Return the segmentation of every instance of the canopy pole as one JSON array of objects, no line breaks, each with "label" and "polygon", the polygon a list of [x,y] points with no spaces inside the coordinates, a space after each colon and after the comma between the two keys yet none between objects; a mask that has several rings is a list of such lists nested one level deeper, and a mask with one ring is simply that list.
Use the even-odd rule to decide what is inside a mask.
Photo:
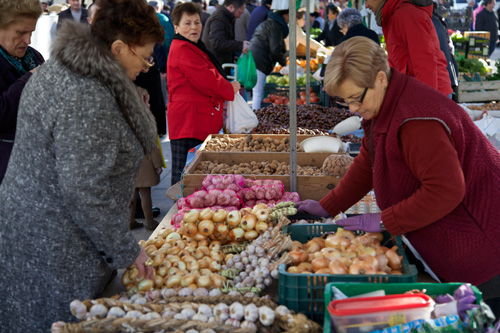
[{"label": "canopy pole", "polygon": [[310,104],[310,0],[306,0],[306,15],[305,13],[306,21],[306,73],[305,71],[306,79],[306,105],[309,106]]},{"label": "canopy pole", "polygon": [[289,146],[290,148],[290,192],[297,192],[297,112],[296,95],[297,91],[296,82],[297,78],[296,57],[296,0],[289,0],[289,43],[290,47],[289,58],[289,109],[290,126],[289,124],[290,134]]}]

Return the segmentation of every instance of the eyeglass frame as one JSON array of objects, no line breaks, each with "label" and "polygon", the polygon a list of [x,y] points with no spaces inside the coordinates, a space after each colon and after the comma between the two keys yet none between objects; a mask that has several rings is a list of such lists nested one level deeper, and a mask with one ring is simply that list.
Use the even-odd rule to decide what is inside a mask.
[{"label": "eyeglass frame", "polygon": [[145,59],[136,52],[133,48],[129,46],[131,50],[143,63],[145,65],[149,68],[154,66],[155,62],[154,63],[154,59],[151,55],[148,59],[148,60]]},{"label": "eyeglass frame", "polygon": [[353,101],[349,102],[343,101],[345,102],[336,101],[337,104],[348,107],[352,104],[357,104],[362,105],[363,102],[365,98],[367,92],[369,88],[367,87],[366,87],[363,92],[359,100],[357,101]]}]

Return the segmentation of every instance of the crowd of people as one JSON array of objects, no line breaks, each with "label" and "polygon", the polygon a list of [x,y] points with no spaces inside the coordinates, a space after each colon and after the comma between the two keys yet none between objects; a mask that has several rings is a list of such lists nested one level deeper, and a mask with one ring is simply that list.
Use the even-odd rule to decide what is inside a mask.
[{"label": "crowd of people", "polygon": [[[405,234],[443,280],[477,283],[487,299],[498,304],[500,263],[494,250],[498,227],[487,222],[495,215],[489,200],[499,189],[500,156],[450,97],[457,80],[447,28],[430,0],[366,0],[364,5],[374,13],[378,24],[384,29],[387,54],[380,46],[378,34],[366,27],[361,12],[342,3],[330,3],[307,17],[304,10],[298,10],[296,22],[289,23],[289,9],[273,10],[271,0],[241,0],[173,2],[133,0],[68,0],[68,8],[58,14],[57,32],[48,61],[29,44],[39,17],[51,9],[47,0],[0,0],[0,252],[0,286],[9,286],[0,299],[0,326],[7,331],[47,331],[55,320],[73,321],[67,305],[74,299],[97,298],[119,269],[134,264],[143,276],[152,276],[151,268],[146,265],[147,254],[139,246],[129,230],[143,226],[152,231],[158,226],[151,198],[151,188],[159,183],[163,167],[171,168],[171,185],[180,182],[188,151],[203,142],[208,135],[222,131],[224,103],[233,100],[242,87],[222,65],[235,63],[238,56],[252,51],[257,70],[257,82],[252,92],[254,110],[260,108],[265,80],[276,64],[287,65],[289,29],[295,25],[298,44],[305,44],[307,37],[302,29],[306,20],[323,32],[309,44],[316,53],[330,46],[336,47],[323,68],[325,90],[363,118],[365,134],[361,152],[338,187],[320,202],[304,201],[298,209],[319,215],[337,215],[374,188],[382,213],[342,222],[349,228],[378,232],[381,222],[393,235]],[[498,20],[494,13],[495,0],[484,0],[476,19],[476,28],[491,31],[491,53],[498,39]],[[166,166],[162,157],[159,137],[169,133],[173,165]],[[466,142],[475,141],[477,149],[471,150]],[[433,248],[426,246],[430,236],[435,240]],[[429,202],[435,203],[432,209],[421,209]],[[145,219],[144,225],[135,220],[138,214]],[[452,266],[461,259],[462,266]]]}]

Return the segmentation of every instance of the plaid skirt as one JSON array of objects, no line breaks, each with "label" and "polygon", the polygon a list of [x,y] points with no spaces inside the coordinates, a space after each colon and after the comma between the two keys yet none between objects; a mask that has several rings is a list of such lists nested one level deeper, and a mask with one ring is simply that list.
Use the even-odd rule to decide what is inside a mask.
[{"label": "plaid skirt", "polygon": [[179,181],[180,181],[183,170],[185,166],[188,152],[191,148],[195,147],[204,141],[198,139],[192,138],[186,138],[182,139],[171,140],[170,142],[172,158],[171,181],[171,186]]}]

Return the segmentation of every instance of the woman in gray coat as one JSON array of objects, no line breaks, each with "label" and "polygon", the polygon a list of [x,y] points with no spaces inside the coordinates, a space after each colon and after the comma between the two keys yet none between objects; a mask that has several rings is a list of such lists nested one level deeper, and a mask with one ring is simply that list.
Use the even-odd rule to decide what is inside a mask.
[{"label": "woman in gray coat", "polygon": [[0,290],[0,332],[41,332],[49,330],[54,321],[74,321],[69,308],[72,299],[97,298],[113,276],[113,270],[134,264],[140,269],[141,275],[152,276],[151,268],[145,266],[146,254],[139,246],[128,229],[129,208],[139,168],[144,155],[149,155],[157,143],[156,127],[153,118],[132,82],[141,71],[147,71],[151,64],[148,59],[153,52],[154,43],[163,41],[163,31],[153,8],[142,1],[126,0],[101,0],[91,28],[74,22],[65,22],[58,33],[50,58],[29,80],[20,99],[16,140],[5,177],[0,188]]}]

